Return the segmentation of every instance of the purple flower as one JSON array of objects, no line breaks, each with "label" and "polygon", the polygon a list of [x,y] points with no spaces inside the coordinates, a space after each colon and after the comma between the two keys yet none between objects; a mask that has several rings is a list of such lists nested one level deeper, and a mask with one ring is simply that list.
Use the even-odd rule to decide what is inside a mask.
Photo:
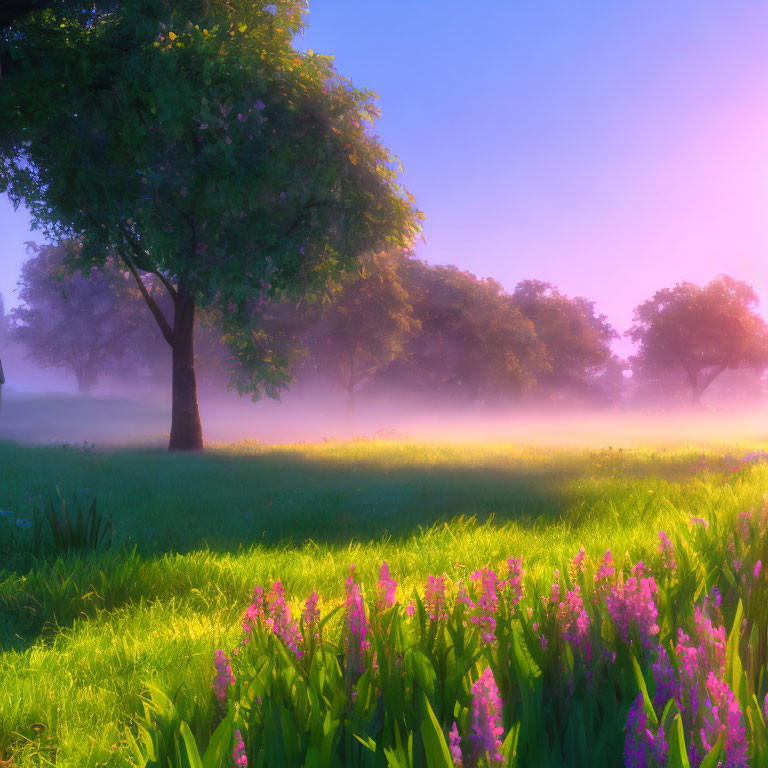
[{"label": "purple flower", "polygon": [[218,700],[223,701],[226,699],[226,693],[229,686],[234,684],[236,679],[232,673],[231,662],[223,650],[216,650],[214,660],[216,671],[215,677],[211,685]]},{"label": "purple flower", "polygon": [[471,721],[471,732],[470,737],[472,745],[473,765],[477,762],[482,755],[486,755],[490,765],[503,763],[503,757],[500,752],[502,744],[501,737],[503,733],[503,728],[501,724],[502,712],[502,703],[496,683],[490,668],[486,668],[479,678],[471,687],[472,701],[470,713]]},{"label": "purple flower", "polygon": [[454,721],[452,728],[449,734],[449,749],[455,768],[462,768],[463,764],[462,752],[460,747],[461,739],[459,735],[456,722]]},{"label": "purple flower", "polygon": [[768,694],[767,692],[765,698],[764,696],[763,707],[762,706],[764,721],[768,723]]},{"label": "purple flower", "polygon": [[257,110],[262,110],[264,109],[266,105],[265,104],[261,99],[257,99],[254,103],[253,107]]},{"label": "purple flower", "polygon": [[753,577],[755,580],[759,579],[761,572],[762,565],[761,560],[758,560],[755,564],[753,571]]},{"label": "purple flower", "polygon": [[233,756],[234,764],[240,768],[247,768],[247,759],[245,745],[240,730],[235,729],[234,734],[235,745],[233,751]]},{"label": "purple flower", "polygon": [[642,694],[638,694],[628,715],[626,727],[624,756],[625,762],[625,768],[648,768],[648,766],[665,766],[667,758],[669,746],[662,726],[660,725],[655,736],[648,726],[647,716],[644,707]]},{"label": "purple flower", "polygon": [[657,711],[662,711],[670,699],[674,699],[678,704],[681,700],[681,687],[666,650],[661,645],[657,649],[657,659],[652,665],[652,672],[654,683],[653,707]]},{"label": "purple flower", "polygon": [[706,688],[709,694],[703,714],[704,726],[701,730],[702,747],[705,753],[711,750],[720,735],[724,734],[725,768],[748,768],[746,734],[742,715],[739,704],[730,688],[711,671],[707,677]]}]

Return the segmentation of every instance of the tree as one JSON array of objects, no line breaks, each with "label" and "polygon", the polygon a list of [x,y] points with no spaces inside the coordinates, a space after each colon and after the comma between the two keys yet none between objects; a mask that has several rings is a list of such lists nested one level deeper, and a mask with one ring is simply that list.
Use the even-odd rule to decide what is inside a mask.
[{"label": "tree", "polygon": [[304,367],[331,374],[342,386],[347,398],[347,405],[350,412],[354,411],[356,392],[361,384],[371,380],[392,362],[403,355],[408,342],[419,329],[419,323],[414,317],[405,280],[405,258],[398,253],[383,252],[370,255],[363,262],[361,274],[332,294],[328,302],[310,309],[308,329],[305,334],[305,344],[308,353],[304,360]]},{"label": "tree", "polygon": [[652,297],[634,310],[634,324],[626,334],[639,346],[638,353],[631,360],[634,373],[640,376],[657,377],[675,369],[684,372],[694,402],[698,402],[709,385],[725,370],[764,366],[768,361],[768,327],[756,310],[758,299],[753,289],[746,283],[724,275],[716,278],[703,287],[686,282],[659,291]]},{"label": "tree", "polygon": [[[8,318],[5,312],[5,303],[1,292],[0,295],[0,352],[4,352],[4,350],[8,336]],[[2,389],[5,382],[5,377],[2,362],[2,355],[0,355],[0,407],[2,404]]]},{"label": "tree", "polygon": [[618,364],[611,351],[610,344],[618,335],[608,322],[606,316],[595,312],[594,303],[582,297],[570,298],[564,295],[554,285],[536,280],[525,280],[518,284],[511,298],[512,303],[528,319],[532,322],[537,336],[545,346],[549,370],[542,375],[540,385],[548,388],[565,387],[575,392],[594,393],[600,388],[602,379],[609,369],[614,373]]},{"label": "tree", "polygon": [[120,372],[129,377],[133,375],[141,361],[137,353],[146,335],[141,300],[132,289],[133,283],[111,262],[87,276],[66,271],[66,245],[40,247],[30,244],[33,256],[24,264],[19,285],[19,297],[23,304],[12,311],[12,336],[25,347],[30,358],[41,366],[68,369],[76,378],[79,392],[85,394],[95,386],[102,374]]},{"label": "tree", "polygon": [[449,266],[431,266],[416,259],[406,262],[406,282],[414,315],[421,330],[410,339],[402,358],[393,362],[388,372],[388,378],[414,390],[447,395],[473,401],[506,399],[515,394],[533,387],[541,374],[548,367],[543,346],[536,336],[533,324],[509,300],[499,283],[490,279],[479,279],[471,273]]},{"label": "tree", "polygon": [[[269,395],[286,384],[286,372],[254,332],[265,301],[325,291],[345,271],[354,270],[362,255],[389,247],[407,247],[417,231],[419,215],[410,196],[398,186],[392,158],[368,128],[378,115],[373,94],[356,88],[337,74],[329,57],[297,52],[290,43],[303,26],[304,5],[298,0],[281,0],[272,5],[252,0],[123,0],[102,6],[83,1],[78,8],[71,2],[21,18],[2,34],[3,45],[14,66],[0,82],[0,114],[10,116],[0,148],[0,185],[17,205],[24,200],[38,225],[54,237],[79,236],[84,244],[75,263],[84,269],[104,264],[110,253],[121,260],[134,277],[172,353],[172,416],[170,449],[202,448],[195,373],[194,332],[196,314],[201,308],[218,310],[226,338],[240,364],[239,388]],[[143,286],[143,274],[151,274],[164,285],[174,308],[169,318]]]}]

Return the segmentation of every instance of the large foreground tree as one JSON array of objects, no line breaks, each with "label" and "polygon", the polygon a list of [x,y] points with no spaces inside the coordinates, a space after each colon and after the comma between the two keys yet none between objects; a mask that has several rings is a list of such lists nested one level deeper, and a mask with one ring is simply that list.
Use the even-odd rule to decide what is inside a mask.
[{"label": "large foreground tree", "polygon": [[[305,4],[291,0],[271,4],[250,0],[119,0],[101,6],[83,0],[82,5],[69,2],[23,16],[0,34],[4,56],[13,63],[0,80],[0,112],[5,122],[0,145],[0,186],[15,204],[26,203],[38,225],[55,238],[78,236],[82,244],[76,263],[84,269],[103,264],[110,254],[121,259],[134,278],[172,352],[173,397],[170,448],[199,449],[203,443],[197,402],[193,334],[196,312],[201,308],[218,312],[239,365],[238,386],[256,393],[274,391],[289,379],[254,328],[261,308],[272,299],[328,291],[342,273],[356,268],[362,255],[389,247],[408,247],[418,227],[419,214],[396,180],[395,162],[369,128],[378,113],[371,93],[354,88],[336,73],[330,58],[294,50],[292,40],[302,28]],[[146,273],[161,281],[173,303],[170,316],[143,286]]]},{"label": "large foreground tree", "polygon": [[693,402],[698,402],[704,392],[715,379],[727,369],[760,368],[768,364],[768,327],[757,311],[758,298],[751,286],[728,276],[720,276],[702,287],[686,282],[658,291],[653,297],[637,307],[634,313],[634,324],[626,334],[639,346],[638,352],[631,360],[634,373],[640,377],[653,378],[675,370],[685,374]]}]

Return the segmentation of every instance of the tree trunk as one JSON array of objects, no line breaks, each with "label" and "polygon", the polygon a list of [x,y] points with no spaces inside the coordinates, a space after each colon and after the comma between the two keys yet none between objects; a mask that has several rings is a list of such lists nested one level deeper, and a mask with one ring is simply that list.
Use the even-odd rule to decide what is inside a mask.
[{"label": "tree trunk", "polygon": [[84,396],[89,394],[94,384],[93,376],[85,369],[77,369],[75,373],[77,381],[77,386],[78,394]]},{"label": "tree trunk", "polygon": [[201,450],[203,446],[202,430],[198,406],[194,352],[194,325],[195,313],[194,298],[180,285],[174,304],[174,319],[172,351],[172,420],[169,445],[169,450]]}]

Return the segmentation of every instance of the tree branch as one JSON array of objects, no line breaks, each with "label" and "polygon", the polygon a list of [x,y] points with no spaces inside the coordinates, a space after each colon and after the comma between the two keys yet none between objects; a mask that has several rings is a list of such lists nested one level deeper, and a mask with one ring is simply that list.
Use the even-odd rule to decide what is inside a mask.
[{"label": "tree branch", "polygon": [[[136,256],[140,259],[144,258],[147,254],[142,250],[132,233],[121,223],[120,225],[121,231],[126,241]],[[145,269],[145,271],[157,277],[162,283],[172,298],[175,300],[177,293],[176,289],[167,277],[162,274],[156,267],[155,269]]]},{"label": "tree branch", "polygon": [[128,267],[134,278],[144,299],[153,315],[161,331],[164,338],[172,348],[174,344],[174,335],[173,330],[164,315],[160,307],[148,291],[139,274],[135,264],[127,252],[120,250],[119,254]]}]

